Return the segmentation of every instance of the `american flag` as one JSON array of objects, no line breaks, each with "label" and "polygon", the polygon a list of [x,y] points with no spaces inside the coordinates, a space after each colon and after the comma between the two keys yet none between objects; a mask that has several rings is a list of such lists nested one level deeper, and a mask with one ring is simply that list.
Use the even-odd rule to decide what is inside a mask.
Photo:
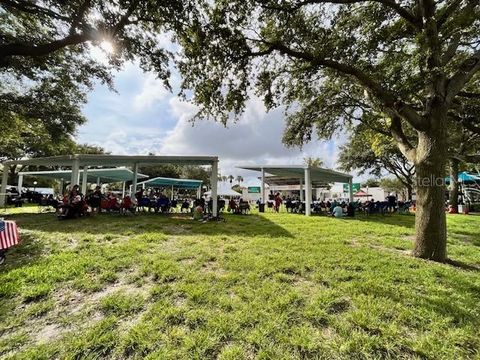
[{"label": "american flag", "polygon": [[16,223],[12,221],[0,221],[0,250],[4,250],[18,244],[20,240],[18,229]]}]

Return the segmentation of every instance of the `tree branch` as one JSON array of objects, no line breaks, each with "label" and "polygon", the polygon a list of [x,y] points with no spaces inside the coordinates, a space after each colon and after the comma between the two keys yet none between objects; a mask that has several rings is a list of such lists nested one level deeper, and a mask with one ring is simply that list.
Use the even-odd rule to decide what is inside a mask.
[{"label": "tree branch", "polygon": [[442,57],[441,62],[444,66],[445,65],[453,58],[460,43],[461,37],[460,33],[456,33],[447,47]]},{"label": "tree branch", "polygon": [[[0,67],[5,63],[5,59],[10,56],[32,56],[30,57],[44,56],[63,48],[71,45],[75,45],[89,41],[98,40],[98,34],[95,30],[91,29],[80,34],[75,34],[74,31],[80,22],[85,12],[88,8],[90,1],[86,0],[82,5],[72,23],[69,35],[59,40],[54,40],[50,42],[38,45],[24,44],[20,43],[6,44],[0,45]],[[114,35],[116,34],[128,24],[128,20],[139,4],[139,0],[134,0],[131,3],[126,12],[115,25],[110,28],[109,32]],[[0,0],[0,3],[12,3],[17,7],[21,5],[9,0]],[[66,20],[70,22],[73,20],[67,17]],[[24,4],[24,6],[30,5],[35,6],[31,4]]]},{"label": "tree branch", "polygon": [[50,17],[55,19],[70,22],[70,17],[62,15],[50,9],[42,7],[31,2],[24,1],[18,0],[0,0],[0,4],[6,8],[14,9],[20,11],[36,15],[41,14],[46,15]]},{"label": "tree branch", "polygon": [[126,12],[120,19],[116,25],[112,28],[113,32],[113,34],[116,34],[127,25],[128,25],[129,21],[128,20],[129,18],[138,6],[139,2],[139,0],[133,0],[128,8]]},{"label": "tree branch", "polygon": [[480,99],[480,93],[464,91],[460,91],[457,95],[465,98],[474,99]]},{"label": "tree branch", "polygon": [[463,0],[454,0],[444,7],[438,11],[437,18],[437,23],[439,28],[445,23],[453,12],[461,5],[462,1]]},{"label": "tree branch", "polygon": [[391,119],[391,124],[390,129],[392,136],[397,143],[401,152],[407,159],[409,161],[413,163],[415,162],[416,155],[416,151],[414,147],[410,143],[408,139],[403,130],[401,120],[399,117],[393,116]]},{"label": "tree branch", "polygon": [[480,51],[479,49],[468,58],[461,63],[457,72],[447,81],[446,90],[446,99],[449,103],[456,96],[468,81],[474,76],[476,72],[480,70]]},{"label": "tree branch", "polygon": [[476,154],[478,155],[465,155],[464,158],[466,162],[471,163],[480,163],[480,154]]},{"label": "tree branch", "polygon": [[65,47],[70,45],[74,45],[82,43],[89,40],[94,40],[94,35],[80,34],[73,34],[75,35],[70,35],[60,40],[56,40],[49,43],[42,44],[38,45],[28,45],[16,43],[12,44],[0,45],[0,64],[7,56],[43,56]]},{"label": "tree branch", "polygon": [[[462,2],[462,0],[453,0],[449,5],[438,11],[437,20],[437,25],[439,29],[448,21],[451,15],[455,13],[458,9]],[[479,4],[479,0],[469,0],[464,8],[458,13],[457,17],[462,17],[471,14],[475,7]]]}]

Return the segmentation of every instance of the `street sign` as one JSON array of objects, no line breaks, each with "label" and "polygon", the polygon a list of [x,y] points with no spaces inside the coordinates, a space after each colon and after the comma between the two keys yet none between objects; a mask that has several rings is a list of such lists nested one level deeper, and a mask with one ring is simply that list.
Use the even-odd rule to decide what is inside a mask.
[{"label": "street sign", "polygon": [[[355,193],[359,191],[360,189],[360,183],[353,183],[352,185],[353,193]],[[344,193],[348,193],[349,191],[349,184],[343,184],[343,191]]]}]

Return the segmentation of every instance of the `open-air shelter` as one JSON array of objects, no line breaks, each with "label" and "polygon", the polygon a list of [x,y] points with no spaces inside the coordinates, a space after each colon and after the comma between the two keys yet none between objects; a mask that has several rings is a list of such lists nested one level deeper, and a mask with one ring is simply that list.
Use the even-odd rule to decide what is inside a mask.
[{"label": "open-air shelter", "polygon": [[[313,167],[302,165],[255,165],[253,166],[240,166],[237,168],[261,172],[261,187],[262,201],[264,204],[267,200],[265,189],[265,184],[274,185],[289,185],[300,184],[300,200],[305,202],[305,215],[310,217],[311,213],[312,191],[312,186],[322,186],[329,183],[336,182],[349,184],[349,199],[353,202],[352,175],[347,174],[328,169]],[[303,185],[305,188],[305,199],[303,199]]]},{"label": "open-air shelter", "polygon": [[7,161],[3,163],[4,167],[0,192],[0,206],[4,206],[5,202],[7,182],[8,178],[8,167],[17,165],[28,166],[63,167],[70,167],[70,184],[79,184],[80,180],[80,176],[82,176],[82,183],[87,183],[89,168],[102,166],[109,167],[131,167],[133,174],[132,185],[132,189],[137,188],[138,178],[138,169],[140,165],[156,165],[165,164],[188,165],[204,165],[212,167],[211,178],[213,203],[212,210],[214,216],[218,215],[217,196],[218,157],[214,156],[167,156],[145,155],[120,155],[98,154],[77,154],[71,155],[36,158]]},{"label": "open-air shelter", "polygon": [[[117,182],[123,183],[123,196],[125,192],[125,182],[129,181],[133,181],[134,174],[132,170],[124,167],[119,167],[117,168],[91,169],[87,169],[87,177],[86,182],[83,176],[82,179],[82,191],[85,195],[86,191],[87,183],[100,185],[101,184]],[[44,171],[38,171],[18,172],[18,185],[19,192],[22,187],[24,176],[29,176],[37,178],[54,179],[61,181],[63,189],[63,183],[67,181],[70,182],[72,175],[72,170],[48,170]],[[143,174],[137,174],[137,179],[144,179],[149,177]]]}]

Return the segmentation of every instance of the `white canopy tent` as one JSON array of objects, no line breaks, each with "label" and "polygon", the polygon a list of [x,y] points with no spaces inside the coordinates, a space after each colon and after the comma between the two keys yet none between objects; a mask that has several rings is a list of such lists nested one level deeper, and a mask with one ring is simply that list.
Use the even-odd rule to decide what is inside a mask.
[{"label": "white canopy tent", "polygon": [[[217,196],[221,196],[232,197],[234,196],[239,197],[237,196],[242,196],[242,194],[235,191],[231,189],[231,187],[219,182],[217,185]],[[208,197],[211,197],[211,190],[210,190],[206,192],[203,194]]]},{"label": "white canopy tent", "polygon": [[265,184],[276,185],[300,184],[300,194],[302,202],[303,200],[303,186],[305,186],[305,216],[311,216],[312,186],[320,186],[327,183],[336,182],[348,183],[349,187],[350,201],[353,201],[352,175],[346,174],[332,170],[302,165],[256,165],[254,166],[240,166],[237,168],[261,172],[261,186],[262,202],[265,203],[267,201],[265,188]]},{"label": "white canopy tent", "polygon": [[89,167],[94,166],[122,166],[131,167],[133,172],[132,187],[134,190],[137,186],[138,180],[138,169],[139,165],[171,164],[184,165],[206,165],[212,167],[211,177],[213,204],[212,211],[214,216],[218,216],[217,195],[218,157],[214,156],[173,156],[135,155],[76,154],[75,155],[59,156],[18,160],[11,160],[3,163],[3,171],[2,182],[0,192],[0,206],[5,205],[5,199],[8,176],[10,166],[22,165],[43,166],[59,166],[71,168],[70,181],[71,184],[78,184],[80,177],[80,171],[82,171],[83,183],[87,183]]}]

